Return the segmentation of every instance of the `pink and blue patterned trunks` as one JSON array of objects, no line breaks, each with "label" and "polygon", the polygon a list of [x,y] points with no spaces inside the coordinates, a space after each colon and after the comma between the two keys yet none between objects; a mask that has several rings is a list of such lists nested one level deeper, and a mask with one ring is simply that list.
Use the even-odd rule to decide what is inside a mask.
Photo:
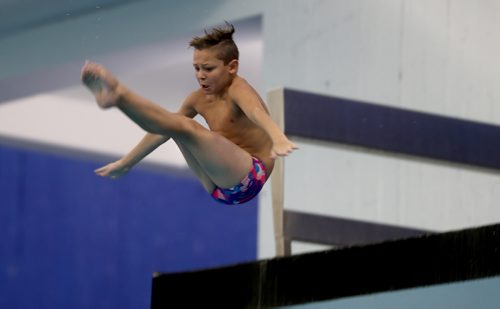
[{"label": "pink and blue patterned trunks", "polygon": [[264,164],[258,158],[252,157],[253,162],[253,166],[251,170],[247,175],[240,183],[233,187],[225,189],[217,187],[215,189],[211,195],[216,200],[224,204],[233,205],[245,203],[255,197],[261,190],[267,179],[266,170]]}]

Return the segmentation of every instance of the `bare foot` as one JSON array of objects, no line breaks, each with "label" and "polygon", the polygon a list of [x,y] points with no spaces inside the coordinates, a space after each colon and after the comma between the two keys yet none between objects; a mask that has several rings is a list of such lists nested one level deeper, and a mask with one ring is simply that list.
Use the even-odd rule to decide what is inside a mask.
[{"label": "bare foot", "polygon": [[119,85],[118,80],[105,68],[99,64],[86,61],[81,70],[81,80],[89,89],[94,95],[98,104],[102,108],[109,108],[115,106],[118,102],[119,94],[117,90]]}]

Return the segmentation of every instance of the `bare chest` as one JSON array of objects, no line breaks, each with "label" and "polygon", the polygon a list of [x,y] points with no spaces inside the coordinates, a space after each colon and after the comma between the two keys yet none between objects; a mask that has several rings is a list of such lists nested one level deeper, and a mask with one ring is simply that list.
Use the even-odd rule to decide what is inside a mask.
[{"label": "bare chest", "polygon": [[226,101],[217,101],[213,102],[204,102],[204,104],[200,104],[197,109],[198,113],[204,118],[208,125],[211,130],[222,133],[226,133],[237,130],[242,126],[244,126],[245,120],[248,120],[240,109],[234,104],[230,102]]}]

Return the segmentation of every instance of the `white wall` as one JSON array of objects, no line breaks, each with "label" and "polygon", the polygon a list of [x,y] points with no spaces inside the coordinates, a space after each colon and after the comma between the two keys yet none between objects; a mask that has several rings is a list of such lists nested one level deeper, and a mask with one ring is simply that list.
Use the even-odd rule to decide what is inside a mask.
[{"label": "white wall", "polygon": [[[500,124],[500,88],[496,84],[500,75],[500,37],[494,34],[500,25],[500,3],[493,0],[470,1],[464,0],[448,0],[400,1],[392,0],[358,1],[296,1],[292,6],[286,1],[276,2],[266,10],[264,34],[264,74],[266,85],[285,86],[311,91],[491,123]],[[286,160],[285,207],[311,212],[437,230],[448,230],[500,221],[500,209],[497,202],[500,197],[500,173],[387,155],[356,148],[300,140],[301,150]],[[262,254],[270,254],[272,239],[263,238]],[[264,236],[272,232],[265,230]]]},{"label": "white wall", "polygon": [[[500,25],[500,3],[495,0],[406,0],[341,0],[205,1],[185,1],[173,4],[166,1],[151,0],[89,15],[20,34],[0,40],[0,82],[28,74],[39,74],[46,68],[106,55],[115,52],[179,38],[226,19],[231,20],[262,14],[263,60],[261,94],[276,86],[282,86],[493,123],[500,124],[500,88],[495,85],[500,76],[500,37],[495,34]],[[446,230],[500,221],[500,210],[495,202],[500,198],[499,173],[380,154],[350,147],[300,140],[301,149],[286,160],[286,207],[313,212],[439,230]],[[261,196],[260,257],[274,256],[271,216],[270,188],[268,184]]]}]

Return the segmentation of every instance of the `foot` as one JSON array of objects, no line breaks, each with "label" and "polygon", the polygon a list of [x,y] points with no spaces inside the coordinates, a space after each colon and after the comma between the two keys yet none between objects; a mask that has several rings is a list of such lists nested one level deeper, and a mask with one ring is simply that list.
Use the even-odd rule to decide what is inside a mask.
[{"label": "foot", "polygon": [[118,102],[119,95],[118,91],[119,81],[105,68],[98,64],[86,61],[82,68],[81,73],[81,80],[89,89],[94,95],[98,104],[102,108],[109,108],[115,106]]}]

